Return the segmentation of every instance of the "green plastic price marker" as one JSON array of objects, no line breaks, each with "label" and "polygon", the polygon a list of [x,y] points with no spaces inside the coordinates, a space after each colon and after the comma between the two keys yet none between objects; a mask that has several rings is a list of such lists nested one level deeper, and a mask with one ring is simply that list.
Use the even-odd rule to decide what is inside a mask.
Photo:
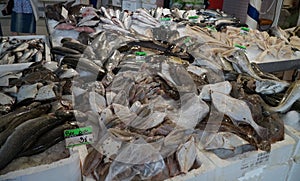
[{"label": "green plastic price marker", "polygon": [[142,52],[138,51],[139,52],[135,52],[135,55],[140,56],[146,56],[147,55],[146,52]]},{"label": "green plastic price marker", "polygon": [[198,16],[189,16],[188,19],[193,20],[198,19],[200,17]]},{"label": "green plastic price marker", "polygon": [[239,44],[235,44],[234,47],[244,50],[246,50],[246,46],[240,45]]},{"label": "green plastic price marker", "polygon": [[250,29],[250,28],[245,27],[241,27],[240,33],[243,35],[247,35],[249,33]]},{"label": "green plastic price marker", "polygon": [[159,19],[162,21],[170,21],[172,19],[168,17],[164,18]]},{"label": "green plastic price marker", "polygon": [[91,144],[93,141],[92,128],[91,126],[87,126],[87,127],[78,128],[76,129],[64,130],[64,135],[66,142],[66,147],[68,148],[85,144]]},{"label": "green plastic price marker", "polygon": [[241,30],[249,32],[251,30],[249,28],[245,27],[241,27]]}]

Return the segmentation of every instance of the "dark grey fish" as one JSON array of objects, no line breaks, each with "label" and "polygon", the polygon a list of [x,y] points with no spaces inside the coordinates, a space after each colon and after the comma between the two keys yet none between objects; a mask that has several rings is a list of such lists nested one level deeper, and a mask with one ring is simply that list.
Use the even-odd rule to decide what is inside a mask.
[{"label": "dark grey fish", "polygon": [[18,157],[35,155],[36,154],[40,153],[63,140],[64,140],[64,130],[77,128],[75,127],[78,127],[69,123],[65,123],[67,124],[60,125],[42,135],[41,136],[31,147],[26,150],[23,150],[18,156]]},{"label": "dark grey fish", "polygon": [[29,120],[17,127],[13,133],[9,136],[6,142],[0,149],[0,170],[4,168],[24,149],[26,149],[32,145],[40,136],[41,135],[46,132],[58,125],[62,123],[62,120],[50,115],[46,115],[33,119]]},{"label": "dark grey fish", "polygon": [[14,131],[16,127],[25,122],[28,120],[35,118],[41,115],[46,113],[52,107],[48,104],[44,105],[42,105],[32,109],[29,109],[16,115],[15,115],[14,119],[12,119],[8,121],[6,121],[6,128],[3,130],[5,131],[0,132],[0,145],[2,145],[6,140]]}]

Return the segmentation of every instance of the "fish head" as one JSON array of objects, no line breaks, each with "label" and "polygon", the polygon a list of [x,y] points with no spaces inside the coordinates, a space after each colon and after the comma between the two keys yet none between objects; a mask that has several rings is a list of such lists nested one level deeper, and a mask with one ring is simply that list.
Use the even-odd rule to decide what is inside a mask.
[{"label": "fish head", "polygon": [[255,90],[257,93],[268,94],[280,93],[281,92],[286,89],[289,85],[289,83],[285,81],[281,81],[269,80],[266,79],[261,81],[257,80],[255,83],[256,87]]}]

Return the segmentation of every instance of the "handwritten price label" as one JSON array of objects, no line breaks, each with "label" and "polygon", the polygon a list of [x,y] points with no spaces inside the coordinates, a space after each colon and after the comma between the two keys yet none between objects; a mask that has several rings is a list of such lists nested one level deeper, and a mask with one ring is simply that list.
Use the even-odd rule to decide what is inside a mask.
[{"label": "handwritten price label", "polygon": [[68,130],[64,130],[64,135],[66,143],[66,147],[68,148],[85,144],[91,144],[93,141],[92,128],[91,126],[87,126],[87,127],[80,128]]}]

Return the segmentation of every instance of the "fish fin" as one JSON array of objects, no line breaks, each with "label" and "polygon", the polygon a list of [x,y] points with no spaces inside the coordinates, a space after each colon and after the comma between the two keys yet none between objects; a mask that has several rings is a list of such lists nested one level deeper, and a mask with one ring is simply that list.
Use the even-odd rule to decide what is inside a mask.
[{"label": "fish fin", "polygon": [[258,129],[256,129],[257,134],[263,139],[261,140],[267,140],[269,136],[269,134],[268,129],[261,126],[258,126]]}]

